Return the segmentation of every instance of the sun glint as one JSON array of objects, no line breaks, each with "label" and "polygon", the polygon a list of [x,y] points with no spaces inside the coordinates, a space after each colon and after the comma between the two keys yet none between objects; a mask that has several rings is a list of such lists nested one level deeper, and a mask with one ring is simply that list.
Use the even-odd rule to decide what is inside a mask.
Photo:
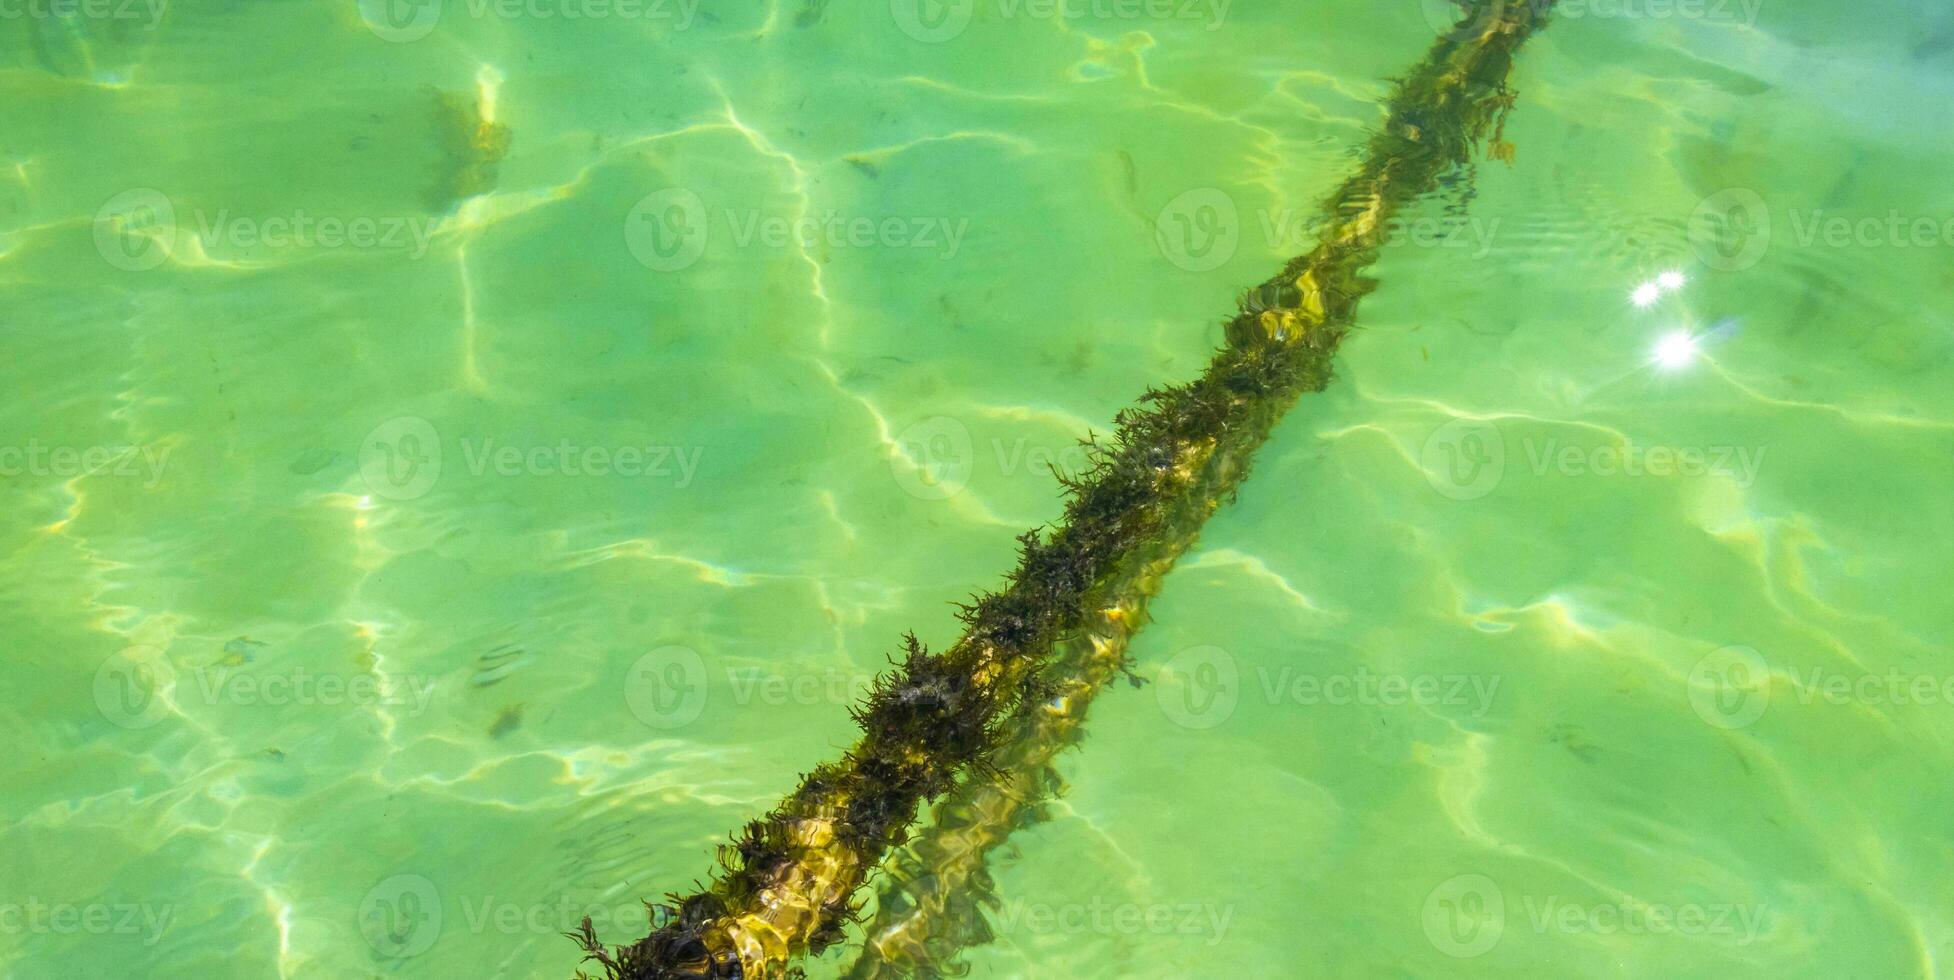
[{"label": "sun glint", "polygon": [[1666,335],[1660,339],[1655,347],[1653,361],[1664,369],[1675,370],[1687,365],[1694,360],[1698,350],[1696,340],[1691,334],[1684,330],[1677,330]]}]

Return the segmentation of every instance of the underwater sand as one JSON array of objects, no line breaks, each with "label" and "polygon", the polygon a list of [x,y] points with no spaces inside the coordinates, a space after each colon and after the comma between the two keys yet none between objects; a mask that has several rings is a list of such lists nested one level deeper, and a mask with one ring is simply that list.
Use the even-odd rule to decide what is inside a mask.
[{"label": "underwater sand", "polygon": [[[1315,203],[1347,172],[1391,78],[1423,54],[1444,2],[1072,6],[1077,18],[1014,2],[539,5],[177,2],[0,17],[0,435],[0,977],[568,977],[578,953],[560,934],[588,914],[612,942],[644,933],[639,903],[704,877],[715,845],[852,739],[847,709],[908,629],[935,645],[955,638],[954,601],[999,582],[1021,531],[1058,515],[1051,473],[1146,388],[1195,375],[1241,290],[1308,246]],[[1954,562],[1954,192],[1947,189],[1954,14],[1923,2],[1568,7],[1521,57],[1511,165],[1493,160],[1415,213],[1381,263],[1333,388],[1300,404],[1160,597],[1133,651],[1144,685],[1102,697],[1050,821],[1018,835],[996,866],[995,942],[970,953],[971,977],[1930,977],[1954,974]]]}]

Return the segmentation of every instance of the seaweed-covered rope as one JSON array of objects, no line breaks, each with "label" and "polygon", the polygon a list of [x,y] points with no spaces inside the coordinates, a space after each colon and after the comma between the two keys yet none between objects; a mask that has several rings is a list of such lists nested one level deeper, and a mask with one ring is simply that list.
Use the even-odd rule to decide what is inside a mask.
[{"label": "seaweed-covered rope", "polygon": [[1068,482],[1064,517],[1047,533],[1025,533],[1019,563],[1006,585],[964,607],[965,635],[943,652],[930,653],[911,635],[905,657],[853,713],[863,734],[843,758],[818,767],[772,812],[748,825],[721,853],[721,869],[709,888],[660,908],[657,928],[636,943],[606,950],[587,922],[575,937],[611,980],[768,980],[790,976],[794,959],[840,942],[862,885],[891,849],[904,842],[922,804],[953,790],[960,775],[1005,761],[1024,720],[1061,697],[1063,682],[1049,675],[1057,646],[1121,605],[1122,590],[1158,575],[1245,476],[1250,456],[1297,397],[1329,383],[1332,353],[1353,321],[1356,303],[1376,285],[1360,273],[1377,259],[1392,214],[1463,162],[1512,102],[1504,85],[1519,44],[1542,22],[1551,0],[1475,0],[1464,29],[1441,39],[1395,91],[1387,126],[1371,140],[1365,163],[1330,199],[1330,225],[1317,246],[1260,287],[1227,326],[1227,343],[1194,382],[1146,393],[1141,406],[1120,412],[1112,442],[1095,446],[1086,472]]},{"label": "seaweed-covered rope", "polygon": [[[995,900],[987,868],[990,853],[1017,830],[1042,818],[1043,803],[1056,796],[1062,783],[1053,763],[1058,754],[1078,741],[1090,702],[1125,670],[1127,645],[1146,620],[1146,605],[1177,558],[1193,543],[1205,513],[1187,512],[1170,522],[1171,531],[1145,553],[1133,556],[1103,589],[1078,636],[1065,640],[1050,668],[1051,697],[1015,718],[1010,737],[982,767],[972,769],[958,788],[933,808],[931,825],[885,861],[887,871],[877,895],[877,910],[861,952],[844,977],[849,980],[957,975],[953,962],[963,949],[991,939],[983,908]],[[1181,506],[1212,509],[1240,471],[1228,465],[1206,466],[1203,483]]]},{"label": "seaweed-covered rope", "polygon": [[[1182,502],[1189,511],[1176,516],[1151,549],[1135,554],[1100,591],[1080,635],[1067,640],[1046,675],[1057,696],[1020,714],[1006,743],[933,809],[934,822],[891,857],[864,947],[845,975],[849,980],[958,975],[954,960],[963,948],[990,939],[982,908],[995,900],[987,869],[988,857],[1012,832],[1040,818],[1042,807],[1062,783],[1052,764],[1057,755],[1078,741],[1091,702],[1126,668],[1126,651],[1167,571],[1196,538],[1204,517],[1239,484],[1261,432],[1242,429],[1208,460],[1202,479]],[[1392,208],[1434,189],[1441,168],[1468,164],[1469,154],[1512,102],[1505,83],[1514,48],[1538,24],[1540,8],[1517,9],[1509,16],[1494,3],[1475,10],[1465,23],[1487,26],[1488,34],[1440,43],[1389,100],[1390,120],[1369,145],[1364,169],[1338,189],[1324,207],[1330,229],[1318,248],[1251,293],[1230,325],[1230,344],[1255,344],[1320,329],[1332,319],[1328,305],[1320,322],[1310,317],[1309,287],[1331,282],[1350,300],[1367,286],[1351,288],[1356,272],[1375,258],[1379,226]],[[1421,149],[1419,163],[1408,165],[1406,139]],[[1495,136],[1494,154],[1507,157],[1511,149]],[[1330,349],[1342,334],[1325,332]],[[1367,241],[1369,246],[1349,249],[1352,240]]]}]

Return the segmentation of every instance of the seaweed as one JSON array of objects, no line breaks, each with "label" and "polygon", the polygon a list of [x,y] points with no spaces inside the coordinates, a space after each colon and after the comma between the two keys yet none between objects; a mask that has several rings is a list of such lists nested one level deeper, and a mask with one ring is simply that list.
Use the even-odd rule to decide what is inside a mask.
[{"label": "seaweed", "polygon": [[[1111,441],[1090,443],[1086,472],[1061,480],[1068,499],[1060,522],[1021,536],[1019,562],[1002,589],[975,597],[962,611],[963,637],[938,653],[907,636],[901,658],[853,712],[863,734],[842,758],[806,773],[795,792],[720,849],[719,870],[709,887],[654,907],[652,933],[632,944],[606,949],[587,922],[571,936],[609,980],[762,980],[796,976],[795,959],[833,947],[861,915],[856,894],[891,853],[911,842],[910,829],[924,805],[940,799],[937,836],[925,835],[893,858],[891,877],[912,886],[905,907],[925,913],[894,933],[881,921],[869,929],[876,962],[857,964],[857,977],[920,971],[982,932],[983,852],[1036,812],[1011,801],[1041,799],[1057,786],[1049,758],[1075,740],[1090,697],[1124,668],[1125,639],[1144,621],[1144,602],[1205,521],[1246,478],[1253,453],[1295,400],[1330,383],[1333,353],[1353,323],[1357,303],[1377,285],[1361,273],[1377,259],[1390,215],[1462,166],[1512,101],[1506,82],[1518,45],[1543,22],[1550,3],[1477,0],[1476,33],[1442,38],[1393,92],[1388,123],[1370,140],[1359,169],[1325,203],[1326,230],[1315,248],[1254,289],[1224,326],[1226,342],[1194,382],[1150,391],[1117,416]],[[975,865],[954,866],[945,834],[968,833],[978,845]]]},{"label": "seaweed", "polygon": [[[967,972],[956,961],[964,949],[991,940],[984,910],[998,905],[987,867],[990,856],[1012,833],[1043,819],[1044,805],[1064,788],[1053,761],[1083,738],[1083,723],[1095,697],[1128,671],[1127,646],[1146,620],[1148,603],[1179,556],[1194,542],[1205,514],[1198,509],[1228,498],[1246,475],[1248,458],[1260,437],[1249,431],[1211,458],[1201,483],[1180,503],[1188,509],[1168,522],[1168,532],[1130,557],[1120,573],[1100,590],[1086,627],[1061,645],[1062,653],[1046,671],[1046,682],[1057,695],[1014,720],[1012,733],[984,767],[968,772],[954,792],[934,807],[931,824],[889,858],[863,948],[843,976],[848,980],[956,976]],[[1500,83],[1450,107],[1434,98],[1446,89],[1432,80],[1458,76],[1456,64],[1451,72],[1414,74],[1390,100],[1391,118],[1367,150],[1367,171],[1344,185],[1323,205],[1332,231],[1318,250],[1266,282],[1244,292],[1227,329],[1232,345],[1299,343],[1328,357],[1344,334],[1340,328],[1370,284],[1355,274],[1377,254],[1383,217],[1375,213],[1448,186],[1447,176],[1468,168],[1471,149],[1483,142],[1494,159],[1511,160],[1512,146],[1503,140],[1503,122],[1514,101],[1500,72]],[[1391,165],[1414,152],[1393,134],[1412,134],[1419,144],[1443,131],[1440,150],[1401,170]],[[1303,292],[1309,283],[1335,285],[1316,288],[1314,300]]]},{"label": "seaweed", "polygon": [[509,150],[512,134],[509,127],[488,117],[482,98],[478,94],[436,90],[434,94],[434,118],[442,155],[442,167],[436,183],[429,193],[429,204],[436,213],[450,211],[460,202],[493,189],[497,181],[500,163]]}]

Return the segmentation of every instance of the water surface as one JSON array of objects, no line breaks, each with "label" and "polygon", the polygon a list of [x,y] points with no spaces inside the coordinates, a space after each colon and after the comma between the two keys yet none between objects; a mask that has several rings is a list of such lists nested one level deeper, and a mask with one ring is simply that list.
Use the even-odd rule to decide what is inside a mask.
[{"label": "water surface", "polygon": [[[1085,5],[736,4],[176,3],[0,18],[0,380],[0,596],[9,669],[0,674],[0,974],[11,977],[564,977],[577,954],[558,934],[587,914],[616,942],[643,933],[639,902],[704,876],[713,846],[851,740],[847,707],[909,629],[933,645],[955,638],[954,602],[1000,581],[1020,532],[1059,514],[1051,470],[1146,388],[1197,374],[1239,292],[1309,246],[1316,203],[1349,170],[1389,85],[1431,43],[1444,3]],[[971,955],[972,977],[1936,977],[1953,954],[1954,669],[1949,586],[1954,196],[1945,186],[1954,17],[1924,2],[1573,6],[1524,52],[1505,136],[1518,148],[1407,216],[1329,391],[1301,405],[1161,596],[1133,654],[1145,685],[1102,698],[1050,821],[1018,836],[997,865],[996,941]]]}]

